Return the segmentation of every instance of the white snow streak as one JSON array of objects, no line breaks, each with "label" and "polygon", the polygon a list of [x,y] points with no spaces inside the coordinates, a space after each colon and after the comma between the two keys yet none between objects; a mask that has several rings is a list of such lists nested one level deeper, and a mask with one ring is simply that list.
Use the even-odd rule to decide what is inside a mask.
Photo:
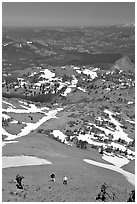
[{"label": "white snow streak", "polygon": [[122,174],[124,176],[125,176],[128,181],[129,182],[133,185],[135,186],[135,175],[126,171],[125,171],[119,167],[117,166],[110,165],[102,163],[87,159],[84,159],[84,161],[92,165],[98,166],[102,168],[105,168],[110,170],[115,171]]},{"label": "white snow streak", "polygon": [[21,166],[36,165],[40,165],[53,164],[50,161],[43,159],[35,157],[30,156],[26,156],[23,155],[19,156],[3,156],[2,159],[2,168],[16,167]]}]

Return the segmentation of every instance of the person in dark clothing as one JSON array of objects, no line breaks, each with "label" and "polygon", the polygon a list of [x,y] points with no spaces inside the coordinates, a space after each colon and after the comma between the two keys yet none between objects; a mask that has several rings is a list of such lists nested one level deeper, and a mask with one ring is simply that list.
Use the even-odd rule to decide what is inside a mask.
[{"label": "person in dark clothing", "polygon": [[50,178],[51,176],[51,181],[55,182],[55,174],[53,174],[55,173],[51,174]]},{"label": "person in dark clothing", "polygon": [[16,177],[16,187],[19,189],[23,189],[23,186],[21,182],[22,182],[22,180],[24,177],[17,174]]}]

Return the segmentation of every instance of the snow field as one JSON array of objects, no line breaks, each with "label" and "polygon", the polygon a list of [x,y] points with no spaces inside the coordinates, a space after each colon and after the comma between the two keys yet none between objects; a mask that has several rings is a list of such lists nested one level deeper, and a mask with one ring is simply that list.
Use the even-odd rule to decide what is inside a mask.
[{"label": "snow field", "polygon": [[129,182],[133,185],[135,186],[135,175],[126,171],[125,171],[119,167],[118,166],[110,165],[98,162],[88,159],[84,159],[85,162],[90,164],[93,165],[98,166],[102,168],[105,168],[110,170],[115,171],[121,174],[126,177],[126,178],[128,181]]},{"label": "snow field", "polygon": [[41,165],[52,164],[50,161],[43,159],[35,157],[30,156],[26,156],[22,155],[20,156],[11,156],[13,157],[7,156],[3,156],[2,159],[2,168],[16,167],[21,166],[37,165]]}]

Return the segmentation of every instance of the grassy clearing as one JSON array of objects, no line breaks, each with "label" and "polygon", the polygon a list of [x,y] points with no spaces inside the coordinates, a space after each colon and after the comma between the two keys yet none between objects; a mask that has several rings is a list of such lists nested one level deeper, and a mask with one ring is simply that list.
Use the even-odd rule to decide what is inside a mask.
[{"label": "grassy clearing", "polygon": [[[46,136],[34,133],[32,133],[25,137],[19,138],[19,143],[15,144],[8,145],[3,148],[3,155],[19,155],[23,154],[31,156],[36,156],[42,158],[49,159],[53,164],[53,165],[26,167],[9,168],[3,170],[3,201],[24,201],[28,202],[33,201],[47,201],[51,202],[55,201],[82,202],[95,202],[95,198],[97,195],[101,185],[105,182],[110,185],[114,187],[113,192],[117,194],[116,201],[125,201],[126,195],[126,188],[130,191],[132,187],[121,175],[115,172],[96,167],[96,166],[89,165],[82,161],[85,158],[92,159],[101,162],[106,162],[102,160],[100,154],[96,151],[91,149],[88,151],[82,151],[76,148],[71,147],[71,148],[56,141],[52,140]],[[23,181],[24,184],[28,190],[24,190],[20,195],[15,195],[15,183],[9,182],[14,179],[17,172],[25,177]],[[54,172],[56,175],[56,182],[51,184],[50,180],[50,174]],[[68,181],[67,187],[62,184],[62,179],[65,175],[69,178]],[[26,194],[25,199],[24,196],[25,192]]]},{"label": "grassy clearing", "polygon": [[31,123],[35,123],[39,121],[44,115],[45,114],[37,113],[38,114],[34,113],[20,113],[22,114],[14,113],[8,113],[9,116],[14,118],[14,120],[22,122]]},{"label": "grassy clearing", "polygon": [[21,132],[21,129],[25,127],[27,125],[23,124],[19,124],[9,123],[9,125],[4,127],[5,130],[10,133],[14,135],[15,135]]}]

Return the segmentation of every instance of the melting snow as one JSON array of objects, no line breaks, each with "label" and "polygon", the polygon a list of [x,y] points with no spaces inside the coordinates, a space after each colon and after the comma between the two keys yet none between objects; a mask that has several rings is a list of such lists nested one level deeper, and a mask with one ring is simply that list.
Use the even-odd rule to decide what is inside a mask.
[{"label": "melting snow", "polygon": [[123,139],[129,143],[129,142],[133,140],[129,138],[128,135],[129,134],[126,134],[120,126],[122,125],[112,117],[113,112],[112,114],[112,112],[108,110],[104,110],[105,113],[109,114],[109,118],[110,118],[112,123],[115,125],[116,125],[116,131],[113,133],[112,133],[114,137],[114,140],[118,140],[119,138]]},{"label": "melting snow", "polygon": [[58,90],[61,90],[65,85],[65,83],[60,83],[60,87],[59,85]]},{"label": "melting snow", "polygon": [[64,93],[65,94],[61,94],[64,96],[68,96],[66,95],[71,92],[71,88],[69,87],[68,86]]},{"label": "melting snow", "polygon": [[84,134],[79,134],[79,136],[77,136],[78,140],[87,141],[89,145],[90,144],[91,144],[99,146],[107,147],[107,145],[102,142],[97,142],[91,139],[92,136],[93,138],[93,136],[88,134],[82,135]]},{"label": "melting snow", "polygon": [[122,156],[118,157],[120,156],[113,155],[106,153],[108,154],[103,154],[102,159],[104,159],[104,160],[109,162],[118,167],[121,167],[129,163],[129,160],[126,158]]},{"label": "melting snow", "polygon": [[71,82],[71,85],[67,86],[70,87],[76,87],[78,81],[74,75],[72,75],[73,78]]},{"label": "melting snow", "polygon": [[94,72],[98,70],[100,70],[100,68],[93,68],[92,71],[94,71]]},{"label": "melting snow", "polygon": [[45,82],[50,82],[47,80],[43,79],[43,80],[36,83],[34,83],[34,85],[40,87],[41,85],[47,83]]},{"label": "melting snow", "polygon": [[9,116],[3,113],[2,112],[2,117],[5,119],[11,118]]},{"label": "melting snow", "polygon": [[9,123],[17,124],[19,122],[15,120],[14,120]]},{"label": "melting snow", "polygon": [[111,134],[109,133],[113,134],[114,132],[110,130],[96,125],[97,124],[89,123],[91,125],[95,125],[93,126],[105,132],[106,135]]},{"label": "melting snow", "polygon": [[[38,112],[46,114],[44,113],[46,112],[41,111],[43,110],[43,108],[39,108],[37,107],[33,104],[29,104],[30,107],[22,105],[19,105],[25,109],[16,109],[10,108],[4,109],[2,110],[8,112],[21,113],[37,113]],[[48,111],[49,108],[44,107],[45,110],[46,108]]]},{"label": "melting snow", "polygon": [[72,75],[73,78],[70,85],[67,87],[63,94],[60,95],[67,96],[67,94],[71,92],[72,88],[75,88],[77,84],[78,81],[74,75]]},{"label": "melting snow", "polygon": [[82,71],[78,70],[75,71],[80,74],[81,74]]},{"label": "melting snow", "polygon": [[86,90],[80,87],[78,87],[78,89],[84,92],[86,92]]},{"label": "melting snow", "polygon": [[24,122],[22,123],[27,125],[23,128],[22,128],[20,133],[16,135],[13,135],[9,133],[4,129],[2,127],[2,134],[7,136],[9,138],[4,139],[7,140],[12,140],[17,138],[20,137],[24,136],[28,134],[32,131],[36,129],[42,124],[48,120],[50,120],[52,118],[56,118],[56,116],[54,115],[56,115],[58,111],[62,110],[62,108],[58,108],[58,109],[47,112],[49,113],[41,119],[36,123],[26,123]]},{"label": "melting snow", "polygon": [[47,78],[45,79],[50,79],[54,77],[55,77],[55,73],[54,73],[47,69],[40,71],[45,73],[43,75],[42,73],[40,77]]},{"label": "melting snow", "polygon": [[126,147],[121,144],[115,143],[116,142],[111,142],[110,146],[113,146],[115,149],[120,148],[118,149],[124,151],[122,152],[126,151]]},{"label": "melting snow", "polygon": [[30,74],[29,77],[31,77],[35,75],[36,74],[38,73],[36,72],[34,72]]},{"label": "melting snow", "polygon": [[1,101],[8,105],[12,106],[13,108],[17,108],[16,107],[12,105],[12,104],[5,101]]},{"label": "melting snow", "polygon": [[135,121],[125,120],[128,121],[130,123],[135,124]]},{"label": "melting snow", "polygon": [[133,104],[133,102],[129,101],[128,104]]},{"label": "melting snow", "polygon": [[32,42],[31,41],[27,41],[26,43],[31,44]]},{"label": "melting snow", "polygon": [[[13,140],[15,137],[16,136],[9,133],[3,128],[2,129],[2,135],[6,135],[8,138],[4,139],[7,140],[9,138],[12,138],[14,136]],[[9,139],[9,140],[10,140],[11,139]]]},{"label": "melting snow", "polygon": [[73,69],[74,69],[76,70],[81,68],[77,67],[73,67]]},{"label": "melting snow", "polygon": [[22,101],[18,101],[21,103],[22,103],[27,106],[28,104],[29,103]]},{"label": "melting snow", "polygon": [[129,138],[128,135],[129,134],[126,134],[120,126],[122,125],[112,117],[112,115],[113,113],[107,110],[103,111],[108,114],[109,114],[109,117],[111,121],[115,126],[116,124],[116,130],[114,131],[112,131],[108,129],[101,127],[98,126],[92,123],[88,123],[91,125],[93,125],[101,130],[102,130],[104,131],[106,135],[111,134],[112,134],[114,138],[112,139],[114,140],[118,140],[119,138],[123,139],[129,143],[129,142],[133,140]]},{"label": "melting snow", "polygon": [[3,156],[2,159],[2,168],[16,167],[21,166],[36,165],[40,165],[53,164],[50,161],[43,159],[35,157],[30,156],[26,156],[23,155],[19,156]]},{"label": "melting snow", "polygon": [[19,141],[4,141],[6,142],[2,142],[2,147],[6,145],[7,144],[13,143],[17,143]]},{"label": "melting snow", "polygon": [[62,141],[60,142],[64,142],[66,144],[71,145],[66,141],[66,137],[68,137],[59,130],[55,130],[54,129],[53,134],[56,139],[57,137]]},{"label": "melting snow", "polygon": [[135,175],[126,171],[125,171],[119,167],[118,166],[110,165],[102,163],[87,159],[84,159],[84,161],[92,165],[98,166],[104,168],[109,169],[113,171],[115,171],[122,174],[122,175],[126,177],[126,178],[131,184],[135,186]]},{"label": "melting snow", "polygon": [[88,69],[84,69],[86,70],[83,70],[83,73],[87,75],[91,75],[90,76],[93,80],[96,76],[97,78],[97,73]]}]

